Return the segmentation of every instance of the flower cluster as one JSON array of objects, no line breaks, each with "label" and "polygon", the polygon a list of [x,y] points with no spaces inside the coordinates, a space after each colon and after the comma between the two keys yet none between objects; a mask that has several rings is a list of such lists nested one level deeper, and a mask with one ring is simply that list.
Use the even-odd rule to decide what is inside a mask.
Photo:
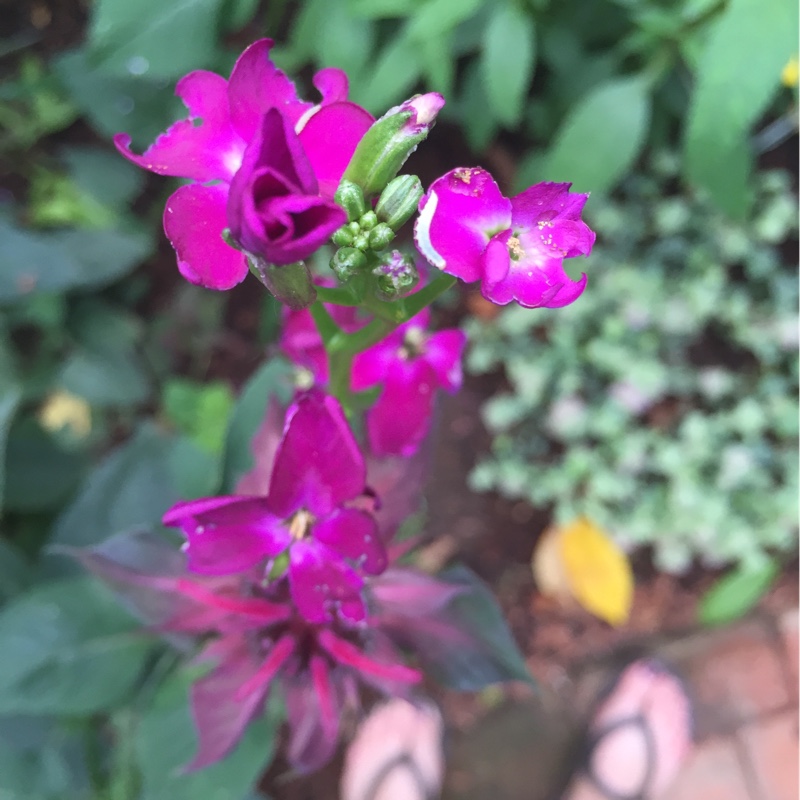
[{"label": "flower cluster", "polygon": [[[494,303],[557,307],[573,303],[586,288],[586,276],[575,282],[564,272],[563,259],[590,253],[595,235],[579,218],[588,195],[569,193],[569,184],[541,183],[508,200],[485,169],[458,168],[437,179],[426,192],[417,176],[397,173],[430,131],[445,100],[436,93],[414,96],[377,119],[348,99],[348,80],[340,69],[323,69],[313,79],[321,98],[317,105],[300,99],[293,83],[269,58],[272,41],[264,39],[244,50],[229,78],[196,70],[179,81],[176,91],[190,112],[138,156],[124,133],[114,139],[124,157],[151,172],[187,179],[167,200],[163,223],[184,278],[212,289],[231,289],[251,272],[286,306],[279,348],[298,368],[297,390],[280,427],[274,397],[268,402],[263,431],[256,438],[256,468],[238,484],[238,493],[180,501],[165,513],[163,523],[181,529],[186,541],[181,555],[140,534],[78,554],[87,566],[116,587],[153,628],[165,634],[190,634],[205,638],[201,658],[214,666],[193,685],[191,702],[201,744],[191,768],[206,766],[228,753],[278,685],[285,699],[289,726],[288,758],[301,771],[318,767],[334,752],[345,707],[352,703],[360,681],[391,695],[405,695],[422,679],[422,672],[404,664],[407,653],[442,677],[461,670],[454,683],[463,689],[528,676],[484,589],[461,578],[451,583],[390,563],[410,546],[393,541],[400,523],[417,509],[423,481],[418,453],[430,429],[437,390],[458,391],[466,338],[458,329],[431,331],[431,303],[458,279],[479,283],[482,294]],[[390,248],[413,216],[416,255]],[[331,274],[312,274],[305,260],[329,245]],[[501,659],[486,651],[493,646],[511,648]]]}]

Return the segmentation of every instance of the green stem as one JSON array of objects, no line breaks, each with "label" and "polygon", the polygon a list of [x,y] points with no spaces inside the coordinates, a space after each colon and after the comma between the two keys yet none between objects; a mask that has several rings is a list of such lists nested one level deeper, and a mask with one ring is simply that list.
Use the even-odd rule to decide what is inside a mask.
[{"label": "green stem", "polygon": [[326,287],[317,285],[316,288],[318,299],[326,303],[351,307],[358,306],[361,304],[346,287]]}]

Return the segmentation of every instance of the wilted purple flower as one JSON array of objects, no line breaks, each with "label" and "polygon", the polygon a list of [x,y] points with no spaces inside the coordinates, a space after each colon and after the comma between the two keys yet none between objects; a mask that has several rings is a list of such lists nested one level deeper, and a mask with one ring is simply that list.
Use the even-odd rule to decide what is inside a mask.
[{"label": "wilted purple flower", "polygon": [[586,288],[586,275],[574,282],[563,269],[563,259],[590,253],[596,236],[579,217],[589,195],[569,192],[569,183],[539,183],[511,199],[505,198],[491,175],[481,168],[457,168],[436,180],[420,203],[420,213],[415,224],[415,241],[418,249],[430,264],[467,282],[481,281],[481,294],[489,300],[502,306],[516,299],[524,307],[560,307],[572,303]]},{"label": "wilted purple flower", "polygon": [[287,411],[283,436],[277,449],[266,496],[231,496],[213,497],[178,503],[165,514],[163,524],[180,527],[187,538],[186,550],[189,570],[206,575],[222,575],[245,571],[269,559],[278,570],[274,560],[288,553],[288,578],[293,600],[303,616],[312,623],[331,619],[336,611],[341,618],[357,624],[365,618],[366,610],[362,596],[363,578],[353,564],[366,574],[377,575],[386,568],[386,553],[374,518],[365,507],[356,507],[356,503],[366,490],[366,464],[337,400],[315,389],[300,396]]},{"label": "wilted purple flower", "polygon": [[353,363],[352,388],[358,391],[382,384],[383,388],[375,404],[367,413],[367,429],[371,449],[377,455],[397,455],[410,456],[416,451],[428,431],[433,408],[435,390],[440,387],[452,393],[459,389],[462,381],[461,359],[467,336],[460,330],[448,330],[432,333],[426,331],[430,315],[427,309],[399,327],[379,343],[356,356]]},{"label": "wilted purple flower", "polygon": [[[249,269],[244,255],[221,238],[226,227],[247,240],[240,245],[272,263],[287,264],[310,255],[344,219],[331,199],[360,139],[374,120],[365,109],[347,101],[348,83],[344,71],[328,68],[317,73],[313,82],[323,97],[319,106],[299,100],[293,83],[268,58],[273,42],[264,38],[247,48],[236,62],[229,81],[216,74],[203,70],[192,72],[179,81],[175,91],[189,109],[189,118],[175,123],[140,156],[130,152],[130,137],[120,133],[114,138],[118,149],[129,161],[158,174],[187,178],[195,182],[179,188],[168,200],[164,216],[164,229],[177,253],[179,270],[189,281],[215,289],[228,289],[243,280]],[[283,125],[266,119],[275,108],[285,121]],[[229,203],[229,193],[236,184],[235,197]]]}]

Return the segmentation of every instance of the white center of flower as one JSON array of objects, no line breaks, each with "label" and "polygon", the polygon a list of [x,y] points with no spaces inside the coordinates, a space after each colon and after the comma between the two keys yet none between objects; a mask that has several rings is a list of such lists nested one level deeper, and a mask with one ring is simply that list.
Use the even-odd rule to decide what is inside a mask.
[{"label": "white center of flower", "polygon": [[307,535],[315,520],[312,514],[304,509],[300,509],[289,521],[289,531],[292,538],[297,541],[301,540]]},{"label": "white center of flower", "polygon": [[523,257],[525,253],[519,238],[513,236],[509,238],[507,246],[509,251],[510,257],[512,260],[517,261]]}]

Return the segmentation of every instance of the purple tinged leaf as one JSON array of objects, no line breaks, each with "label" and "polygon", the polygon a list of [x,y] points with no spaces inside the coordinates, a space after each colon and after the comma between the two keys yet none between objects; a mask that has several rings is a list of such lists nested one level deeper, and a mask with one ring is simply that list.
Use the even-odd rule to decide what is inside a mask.
[{"label": "purple tinged leaf", "polygon": [[220,640],[212,644],[212,657],[219,658],[221,654],[220,642],[225,641],[226,651],[218,666],[207,675],[192,684],[191,691],[191,703],[193,716],[199,739],[198,750],[191,762],[183,769],[187,772],[200,769],[221,759],[231,751],[243,734],[246,727],[263,705],[268,685],[262,684],[261,689],[242,698],[236,698],[237,689],[249,680],[259,668],[245,639],[228,641]]},{"label": "purple tinged leaf", "polygon": [[532,682],[524,660],[507,626],[501,610],[489,589],[470,571],[463,567],[456,567],[441,574],[440,580],[458,590],[448,604],[423,616],[405,614],[400,607],[380,614],[380,625],[399,645],[411,648],[416,654],[425,673],[449,688],[461,691],[476,691],[490,684],[514,680]]}]

